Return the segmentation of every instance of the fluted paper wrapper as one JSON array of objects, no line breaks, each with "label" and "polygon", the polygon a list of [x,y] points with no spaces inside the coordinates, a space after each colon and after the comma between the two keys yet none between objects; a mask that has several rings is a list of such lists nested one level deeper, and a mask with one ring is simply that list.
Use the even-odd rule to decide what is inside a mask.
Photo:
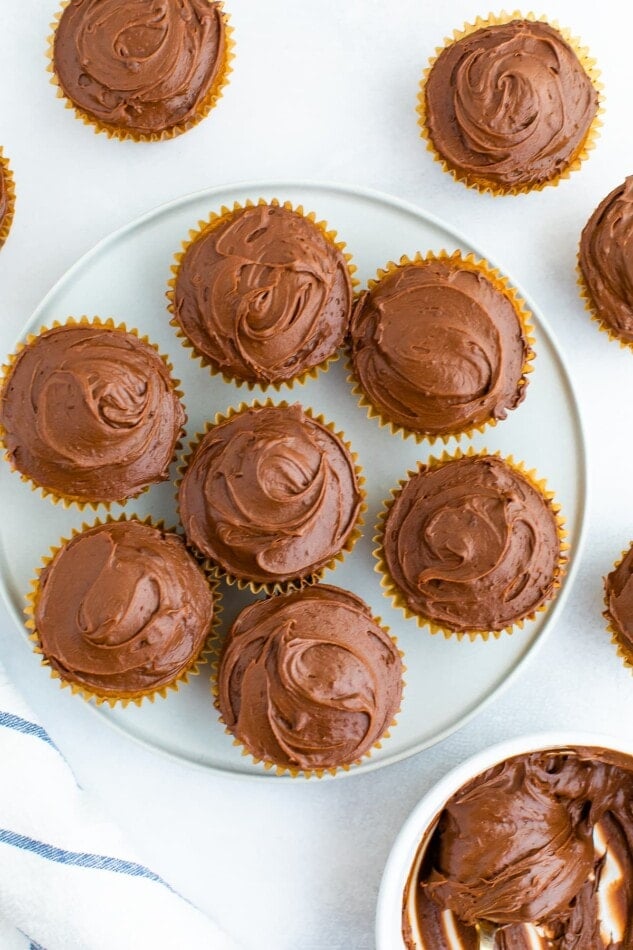
[{"label": "fluted paper wrapper", "polygon": [[0,176],[4,184],[6,199],[6,208],[4,214],[0,220],[0,249],[3,246],[9,234],[14,215],[15,203],[15,187],[13,175],[9,163],[8,158],[4,155],[2,147],[0,145]]}]

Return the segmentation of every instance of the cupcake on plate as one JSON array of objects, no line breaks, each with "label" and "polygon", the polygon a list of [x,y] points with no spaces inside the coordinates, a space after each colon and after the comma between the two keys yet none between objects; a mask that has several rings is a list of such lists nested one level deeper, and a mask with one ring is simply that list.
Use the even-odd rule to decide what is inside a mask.
[{"label": "cupcake on plate", "polygon": [[127,0],[65,0],[53,28],[49,52],[52,80],[58,87],[58,93],[85,123],[115,138],[152,141],[173,137],[188,130],[208,115],[221,96],[229,74],[232,55],[231,29],[221,3],[210,0],[140,0],[132,4]]},{"label": "cupcake on plate", "polygon": [[30,337],[5,366],[0,399],[0,437],[11,467],[55,500],[79,505],[121,502],[136,495],[154,483],[167,479],[186,417],[168,361],[145,339],[111,321],[85,320],[47,328]]},{"label": "cupcake on plate", "polygon": [[74,533],[69,541],[63,540],[46,560],[33,585],[27,610],[28,622],[37,651],[56,678],[84,698],[114,704],[165,696],[166,690],[186,681],[189,674],[196,673],[215,619],[214,590],[179,536],[147,522],[108,519]]},{"label": "cupcake on plate", "polygon": [[317,222],[314,213],[304,214],[301,207],[262,200],[223,209],[200,227],[183,246],[183,253],[177,254],[168,295],[175,328],[200,359],[213,373],[221,372],[227,381],[267,387],[304,379],[333,360],[348,331],[353,296],[350,257],[324,222]]},{"label": "cupcake on plate", "polygon": [[580,276],[580,288],[588,310],[610,338],[619,340],[623,345],[633,346],[633,176],[629,176],[603,199],[589,219],[582,232],[578,260]]},{"label": "cupcake on plate", "polygon": [[315,581],[326,567],[332,567],[357,540],[364,495],[360,470],[351,449],[332,425],[298,404],[246,404],[221,417],[194,443],[177,493],[180,516],[189,543],[229,580],[257,591],[263,589],[270,593]]},{"label": "cupcake on plate", "polygon": [[465,435],[503,418],[523,401],[534,352],[529,315],[522,301],[501,274],[483,261],[457,251],[449,256],[445,251],[385,265],[360,298],[353,313],[350,335],[350,379],[363,407],[391,430],[420,440]]},{"label": "cupcake on plate", "polygon": [[517,13],[479,18],[447,40],[423,75],[418,108],[420,126],[431,151],[453,177],[471,187],[496,194],[518,194],[556,183],[580,166],[594,140],[598,123],[600,86],[594,62],[573,37],[542,18]]},{"label": "cupcake on plate", "polygon": [[15,191],[13,178],[8,159],[4,156],[2,147],[0,145],[0,249],[8,237],[14,214],[15,196]]},{"label": "cupcake on plate", "polygon": [[483,637],[520,626],[550,601],[560,585],[564,559],[563,528],[553,497],[535,477],[512,460],[485,453],[431,458],[401,482],[383,511],[377,540],[378,569],[386,592],[407,617],[415,617],[420,625],[429,625],[432,632]]},{"label": "cupcake on plate", "polygon": [[623,554],[612,570],[604,579],[605,608],[604,616],[608,623],[608,629],[619,656],[627,667],[633,670],[633,544]]},{"label": "cupcake on plate", "polygon": [[239,744],[258,761],[281,772],[308,774],[345,769],[365,756],[387,736],[401,705],[403,667],[399,651],[393,639],[358,596],[339,588],[321,584],[252,604],[241,611],[231,628],[221,654],[214,691],[223,722]]}]

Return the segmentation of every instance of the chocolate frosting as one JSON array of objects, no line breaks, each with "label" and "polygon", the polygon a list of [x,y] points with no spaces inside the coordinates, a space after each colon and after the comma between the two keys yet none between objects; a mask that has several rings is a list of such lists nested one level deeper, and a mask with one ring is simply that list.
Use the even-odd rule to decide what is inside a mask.
[{"label": "chocolate frosting", "polygon": [[532,187],[559,176],[580,152],[598,108],[598,94],[574,51],[557,30],[542,21],[514,20],[506,24],[488,26],[452,43],[441,52],[431,69],[425,86],[426,124],[433,146],[457,176],[472,184],[490,183],[501,188]]},{"label": "chocolate frosting", "polygon": [[384,418],[413,432],[437,435],[460,431],[492,419],[501,419],[525,397],[524,364],[531,352],[514,305],[484,274],[451,260],[434,260],[400,266],[359,299],[353,316],[351,329],[353,370],[369,401]]},{"label": "chocolate frosting", "polygon": [[603,200],[591,216],[582,232],[579,256],[579,263],[585,285],[597,315],[625,341],[633,342],[633,176],[629,176]]},{"label": "chocolate frosting", "polygon": [[279,206],[259,205],[237,211],[202,234],[188,248],[179,267],[174,294],[174,316],[195,348],[216,368],[237,379],[260,384],[288,380],[324,361],[340,347],[349,325],[352,296],[351,281],[345,257],[311,220],[296,212]]},{"label": "chocolate frosting", "polygon": [[220,4],[208,0],[70,0],[61,17],[54,39],[53,64],[62,91],[77,107],[104,125],[146,134],[160,132],[193,118],[219,74],[225,55],[225,27]]},{"label": "chocolate frosting", "polygon": [[132,334],[120,330],[84,325],[68,325],[45,331],[19,353],[5,383],[0,402],[0,423],[4,428],[4,439],[11,464],[35,483],[61,496],[87,501],[112,502],[137,494],[151,483],[168,478],[168,469],[186,416],[173,387],[166,364],[152,347]]},{"label": "chocolate frosting", "polygon": [[625,950],[633,945],[633,759],[615,752],[581,749],[533,753],[506,760],[464,786],[445,806],[437,827],[423,855],[420,870],[410,879],[405,897],[404,932],[408,947],[429,950],[458,950],[451,933],[454,924],[466,947],[478,947],[476,924],[484,920],[500,926],[494,947],[498,950]]},{"label": "chocolate frosting", "polygon": [[605,615],[617,632],[619,641],[628,652],[633,655],[633,547],[631,547],[621,562],[605,579],[605,590],[606,610]]},{"label": "chocolate frosting", "polygon": [[305,769],[334,768],[357,761],[379,740],[392,723],[400,705],[402,686],[402,666],[396,644],[371,615],[369,607],[358,597],[342,589],[325,585],[317,585],[291,594],[277,596],[245,608],[234,622],[223,650],[218,675],[218,701],[221,714],[228,728],[254,756],[283,767]]},{"label": "chocolate frosting", "polygon": [[175,680],[199,656],[211,628],[213,616],[213,596],[207,580],[179,537],[136,521],[101,524],[82,532],[62,547],[40,575],[34,618],[43,653],[65,681],[81,685],[99,695],[138,693],[159,688]]},{"label": "chocolate frosting", "polygon": [[554,594],[561,548],[555,514],[544,496],[518,471],[498,457],[486,456],[452,460],[436,468],[423,468],[406,482],[387,514],[383,544],[384,557],[389,573],[409,609],[447,629],[456,631],[501,630],[530,614]]},{"label": "chocolate frosting", "polygon": [[9,208],[8,191],[6,181],[6,174],[2,160],[1,149],[0,150],[0,231]]},{"label": "chocolate frosting", "polygon": [[322,424],[306,415],[300,405],[257,407],[245,410],[212,428],[200,441],[187,467],[179,491],[180,516],[190,543],[234,577],[265,584],[304,578],[326,565],[344,546],[358,518],[361,501],[353,460],[342,441]]}]

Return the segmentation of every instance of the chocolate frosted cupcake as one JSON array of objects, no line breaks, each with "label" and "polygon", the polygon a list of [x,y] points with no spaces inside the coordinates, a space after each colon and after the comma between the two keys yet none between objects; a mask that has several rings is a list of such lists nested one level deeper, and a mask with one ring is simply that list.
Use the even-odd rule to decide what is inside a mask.
[{"label": "chocolate frosted cupcake", "polygon": [[14,213],[15,193],[13,177],[8,160],[3,153],[3,149],[0,145],[0,249],[8,237]]},{"label": "chocolate frosted cupcake", "polygon": [[271,592],[315,580],[326,566],[331,566],[357,540],[363,499],[360,474],[350,449],[334,428],[298,405],[247,405],[216,421],[192,448],[179,489],[179,513],[189,542],[227,577],[255,590],[263,588]]},{"label": "chocolate frosted cupcake", "polygon": [[515,15],[483,18],[455,33],[426,71],[419,99],[420,125],[432,151],[454,178],[482,191],[489,190],[497,194],[516,194],[553,184],[579,166],[592,142],[600,106],[595,64],[570,36],[543,20]]},{"label": "chocolate frosted cupcake", "polygon": [[621,343],[633,346],[633,177],[629,176],[601,202],[589,219],[582,232],[579,254],[580,286],[587,308],[611,338],[619,339]]},{"label": "chocolate frosted cupcake", "polygon": [[34,584],[27,612],[37,650],[54,675],[75,692],[111,705],[166,694],[167,687],[174,688],[196,670],[214,621],[214,594],[204,573],[186,549],[181,538],[152,525],[133,520],[107,521],[77,532],[47,560]]},{"label": "chocolate frosted cupcake", "polygon": [[354,390],[371,416],[377,416],[382,424],[418,439],[464,435],[503,418],[523,400],[533,355],[531,333],[526,308],[504,278],[484,262],[457,252],[449,256],[445,253],[412,259],[403,257],[398,265],[391,263],[369,285],[369,290],[361,296],[353,314],[350,335],[351,371]]},{"label": "chocolate frosted cupcake", "polygon": [[259,386],[278,385],[311,374],[334,358],[348,330],[352,303],[351,260],[324,222],[316,223],[314,214],[304,215],[302,208],[293,209],[291,203],[263,202],[214,213],[177,256],[168,296],[176,327],[212,372],[221,372],[227,380]]},{"label": "chocolate frosted cupcake", "polygon": [[507,630],[533,616],[554,594],[560,583],[564,531],[550,492],[510,460],[485,454],[432,459],[403,481],[383,515],[376,554],[385,589],[396,605],[436,632],[476,635]]},{"label": "chocolate frosted cupcake", "polygon": [[240,612],[228,635],[221,655],[216,686],[217,704],[228,732],[257,760],[293,774],[329,771],[345,768],[369,754],[393,723],[401,702],[403,670],[399,650],[388,633],[372,615],[368,606],[358,597],[345,590],[326,585],[315,586],[253,604]]},{"label": "chocolate frosted cupcake", "polygon": [[87,321],[58,326],[31,337],[5,367],[4,382],[0,395],[0,432],[8,461],[16,471],[56,499],[81,505],[122,501],[136,495],[155,482],[168,479],[168,472],[186,417],[167,363],[150,343],[112,322]]},{"label": "chocolate frosted cupcake", "polygon": [[626,666],[633,670],[633,544],[628,550],[624,552],[612,571],[604,578],[605,606],[604,616],[608,622],[608,629],[612,636],[612,641],[616,647],[618,654]]},{"label": "chocolate frosted cupcake", "polygon": [[118,139],[159,140],[185,132],[208,114],[219,99],[228,76],[232,45],[227,17],[220,3],[210,0],[146,0],[66,0],[54,28],[50,51],[52,79],[58,85],[59,93],[86,123]]}]

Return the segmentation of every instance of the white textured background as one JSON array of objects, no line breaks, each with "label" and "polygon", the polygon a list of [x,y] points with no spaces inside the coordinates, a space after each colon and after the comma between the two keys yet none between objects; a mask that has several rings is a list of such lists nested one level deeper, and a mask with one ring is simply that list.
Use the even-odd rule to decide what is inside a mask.
[{"label": "white textured background", "polygon": [[599,62],[605,87],[604,126],[596,148],[580,172],[556,188],[517,198],[495,199],[466,189],[441,172],[419,139],[414,111],[417,82],[431,52],[453,28],[489,9],[457,0],[431,4],[420,0],[323,0],[318,3],[293,0],[225,0],[235,29],[237,56],[231,82],[218,108],[198,128],[171,142],[148,146],[111,141],[83,126],[55,97],[45,69],[46,38],[55,0],[4,1],[0,15],[0,141],[11,160],[19,195],[11,237],[0,254],[0,352],[9,352],[35,305],[66,268],[103,236],[141,213],[179,195],[221,183],[250,179],[308,178],[371,186],[413,201],[464,231],[532,295],[557,335],[579,391],[589,443],[592,484],[589,532],[581,569],[561,620],[516,684],[457,735],[410,760],[374,773],[327,783],[244,783],[180,766],[125,740],[50,681],[0,605],[0,649],[3,661],[72,764],[79,780],[129,832],[146,861],[253,950],[366,950],[373,947],[374,904],[383,866],[397,829],[420,795],[453,764],[495,740],[539,729],[586,728],[626,737],[633,721],[633,679],[616,658],[602,622],[602,576],[633,537],[631,407],[633,403],[633,354],[607,341],[585,314],[575,286],[575,256],[580,230],[597,203],[633,169],[633,126],[630,113],[632,13],[619,4],[549,0],[538,8],[582,38]]}]

